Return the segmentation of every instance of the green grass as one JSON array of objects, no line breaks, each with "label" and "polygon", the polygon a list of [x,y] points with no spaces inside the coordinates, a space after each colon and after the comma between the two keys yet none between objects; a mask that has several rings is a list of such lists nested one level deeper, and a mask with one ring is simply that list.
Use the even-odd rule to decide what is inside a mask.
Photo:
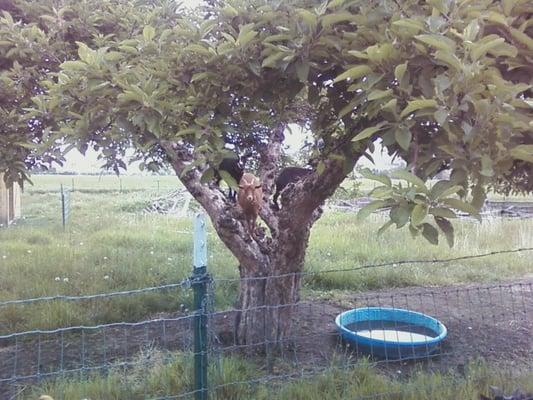
[{"label": "green grass", "polygon": [[[72,215],[68,230],[64,232],[61,225],[59,194],[53,190],[69,176],[35,176],[35,187],[25,191],[23,202],[25,219],[8,229],[0,229],[0,300],[28,298],[58,294],[79,295],[131,289],[177,282],[190,275],[192,262],[191,220],[159,215],[143,215],[136,211],[158,194],[153,191],[156,179],[164,179],[169,186],[178,187],[176,177],[125,177],[138,190],[126,193],[106,191],[115,177],[105,177],[107,186],[98,186],[103,182],[97,177],[79,177],[78,187],[84,191],[72,193]],[[481,224],[471,221],[456,221],[456,246],[450,250],[445,243],[433,247],[422,239],[412,239],[407,230],[390,230],[380,237],[375,234],[384,219],[375,215],[360,223],[353,214],[327,212],[313,228],[306,261],[306,270],[319,273],[326,270],[355,268],[362,265],[399,260],[445,258],[512,248],[533,246],[533,220],[486,220]],[[439,285],[468,282],[492,282],[524,276],[532,272],[531,253],[519,253],[444,264],[429,264],[376,268],[359,271],[315,275],[305,280],[304,296],[311,297],[373,289],[419,285]],[[167,292],[80,303],[53,302],[25,307],[0,307],[0,333],[13,332],[27,329],[138,320],[159,312],[174,311],[191,305],[190,290],[177,290]],[[237,262],[210,229],[209,244],[209,270],[215,278],[238,278]],[[216,300],[218,309],[230,307],[236,302],[237,283],[217,285]]]},{"label": "green grass", "polygon": [[[402,378],[387,376],[366,362],[360,362],[354,366],[332,365],[315,375],[310,373],[308,378],[298,378],[298,372],[293,380],[282,379],[292,371],[284,371],[279,375],[280,379],[261,381],[266,375],[261,366],[238,357],[229,357],[210,364],[210,399],[230,400],[246,400],[250,399],[265,400],[333,400],[352,399],[386,393],[385,399],[410,400],[478,400],[480,393],[489,394],[489,386],[496,386],[508,392],[519,389],[533,391],[532,372],[515,375],[492,368],[482,362],[472,362],[466,367],[464,377],[453,373],[431,373],[419,371]],[[80,399],[103,400],[133,400],[181,394],[193,391],[192,356],[183,353],[167,355],[157,351],[149,351],[140,355],[135,365],[126,372],[121,368],[112,368],[107,375],[90,375],[83,378],[66,378],[50,381],[26,391],[19,399],[35,399],[44,394],[51,396],[56,400],[75,400]]]},{"label": "green grass", "polygon": [[103,191],[137,191],[141,190],[146,191],[158,191],[173,190],[182,187],[178,179],[174,176],[151,176],[129,175],[119,177],[115,175],[103,175],[99,176],[89,175],[39,175],[31,177],[34,185],[27,185],[25,189],[28,193],[46,191],[51,192],[55,192],[59,191],[61,185],[69,189],[94,192]]},{"label": "green grass", "polygon": [[[455,221],[456,237],[456,244],[451,250],[445,242],[435,246],[427,243],[423,238],[412,239],[407,230],[390,229],[381,236],[377,236],[376,232],[384,221],[383,217],[373,216],[362,222],[357,221],[353,214],[331,213],[320,220],[313,229],[307,257],[306,269],[318,273],[325,270],[344,269],[398,260],[437,259],[455,258],[464,255],[485,253],[493,251],[533,246],[533,220],[486,220],[481,223],[470,221]],[[525,275],[533,271],[530,253],[525,252],[510,255],[506,254],[470,260],[431,264],[409,264],[393,267],[389,266],[356,271],[314,275],[308,284],[311,288],[325,290],[367,290],[391,287],[414,286],[430,286],[470,282],[495,282],[503,279]]]}]

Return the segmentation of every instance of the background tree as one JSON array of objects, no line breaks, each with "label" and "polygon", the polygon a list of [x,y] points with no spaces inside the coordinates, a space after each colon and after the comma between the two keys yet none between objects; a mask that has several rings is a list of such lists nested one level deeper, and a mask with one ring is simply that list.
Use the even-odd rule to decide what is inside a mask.
[{"label": "background tree", "polygon": [[[379,138],[389,153],[407,161],[409,171],[395,172],[396,181],[365,171],[365,176],[383,183],[370,193],[378,199],[360,211],[362,217],[377,209],[390,208],[390,221],[381,228],[408,226],[413,236],[422,235],[433,244],[438,242],[440,230],[452,246],[454,209],[476,214],[484,202],[487,187],[530,193],[533,156],[533,131],[531,89],[533,46],[532,5],[526,0],[475,0],[459,2],[448,0],[333,0],[322,2],[307,0],[273,1],[257,0],[212,2],[195,12],[176,11],[173,1],[62,1],[59,11],[49,7],[36,19],[24,11],[32,2],[20,0],[10,4],[14,7],[0,22],[2,82],[7,105],[2,104],[3,120],[0,170],[9,170],[9,176],[25,178],[23,166],[60,157],[57,152],[58,146],[101,149],[110,169],[124,168],[124,150],[132,148],[150,171],[169,163],[187,189],[207,212],[218,235],[238,260],[241,280],[237,326],[239,342],[250,345],[267,340],[280,343],[288,334],[292,308],[299,298],[300,278],[311,227],[320,215],[320,205],[333,194],[361,157],[373,149],[373,142]],[[263,185],[265,203],[260,213],[265,226],[258,238],[252,239],[244,228],[241,212],[209,183],[210,164],[224,155],[227,141],[252,149]],[[280,212],[270,207],[273,182],[280,165],[285,128],[292,122],[308,127],[318,144],[309,155],[316,172],[283,192]],[[37,68],[33,75],[36,83],[21,89],[16,64],[32,67],[40,58],[26,59],[24,45],[12,46],[13,38],[34,31],[42,40],[38,47],[62,55],[54,65]],[[73,27],[86,26],[88,34],[59,35],[55,14],[72,14]],[[428,180],[441,170],[450,170],[450,178],[429,186]],[[54,46],[70,48],[77,42],[77,53],[59,50]],[[17,91],[24,95],[15,102]],[[112,10],[123,6],[122,14]]]}]

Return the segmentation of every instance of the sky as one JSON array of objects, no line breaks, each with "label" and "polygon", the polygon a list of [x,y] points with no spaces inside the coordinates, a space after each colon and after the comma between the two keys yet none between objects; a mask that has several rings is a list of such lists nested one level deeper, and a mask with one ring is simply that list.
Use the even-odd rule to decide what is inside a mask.
[{"label": "sky", "polygon": [[[98,173],[102,171],[101,166],[104,162],[97,160],[98,153],[92,150],[88,150],[85,156],[84,156],[76,150],[73,150],[66,155],[66,162],[63,167],[57,168],[58,171],[73,171],[79,173]],[[296,127],[289,131],[287,131],[285,137],[285,151],[289,154],[296,154],[305,142],[306,137],[310,137],[310,133]],[[375,165],[365,158],[361,158],[357,165],[382,170],[390,169],[392,165],[392,160],[387,154],[382,154],[382,148],[378,143],[373,156]],[[129,165],[125,174],[140,174],[141,172],[138,167],[138,163]]]},{"label": "sky", "polygon": [[[66,163],[62,168],[58,168],[59,171],[74,171],[80,173],[97,173],[101,171],[102,161],[97,161],[98,154],[92,150],[88,150],[85,156],[84,156],[76,150],[72,150],[66,157]],[[306,132],[298,127],[296,127],[290,132],[286,132],[285,149],[289,154],[294,154],[301,148],[305,141],[306,137],[309,137],[309,132]],[[361,159],[357,165],[361,165],[382,170],[390,168],[392,164],[391,158],[386,155],[382,154],[382,148],[377,144],[373,157],[376,163],[373,164],[365,158]],[[185,6],[190,7],[194,7],[200,4],[201,0],[182,0],[181,3]],[[134,174],[140,173],[137,165],[129,165],[127,173]]]}]

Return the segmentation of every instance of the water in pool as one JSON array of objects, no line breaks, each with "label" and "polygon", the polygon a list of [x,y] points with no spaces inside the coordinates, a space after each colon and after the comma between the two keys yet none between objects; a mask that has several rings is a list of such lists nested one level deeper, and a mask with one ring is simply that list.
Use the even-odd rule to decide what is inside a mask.
[{"label": "water in pool", "polygon": [[417,325],[407,323],[392,321],[367,321],[369,320],[345,325],[346,328],[362,336],[378,340],[383,340],[395,342],[415,342],[429,340],[439,336],[430,329]]}]

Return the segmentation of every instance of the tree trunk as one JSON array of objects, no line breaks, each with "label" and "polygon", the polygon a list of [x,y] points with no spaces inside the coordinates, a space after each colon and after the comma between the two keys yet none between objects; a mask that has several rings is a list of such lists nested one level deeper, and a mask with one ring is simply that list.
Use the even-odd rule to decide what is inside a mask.
[{"label": "tree trunk", "polygon": [[236,330],[239,344],[261,351],[263,349],[275,344],[283,345],[290,336],[291,318],[293,308],[299,300],[300,273],[288,272],[287,265],[272,264],[264,274],[255,274],[253,269],[240,267],[240,277],[239,314],[237,318]]},{"label": "tree trunk", "polygon": [[239,343],[257,351],[269,351],[289,344],[290,338],[294,335],[292,331],[292,319],[293,311],[299,300],[299,293],[306,248],[308,243],[310,226],[306,226],[300,229],[284,230],[291,233],[280,234],[276,241],[272,241],[272,250],[268,262],[263,265],[240,265],[240,282],[239,313],[236,324],[237,336]]}]

